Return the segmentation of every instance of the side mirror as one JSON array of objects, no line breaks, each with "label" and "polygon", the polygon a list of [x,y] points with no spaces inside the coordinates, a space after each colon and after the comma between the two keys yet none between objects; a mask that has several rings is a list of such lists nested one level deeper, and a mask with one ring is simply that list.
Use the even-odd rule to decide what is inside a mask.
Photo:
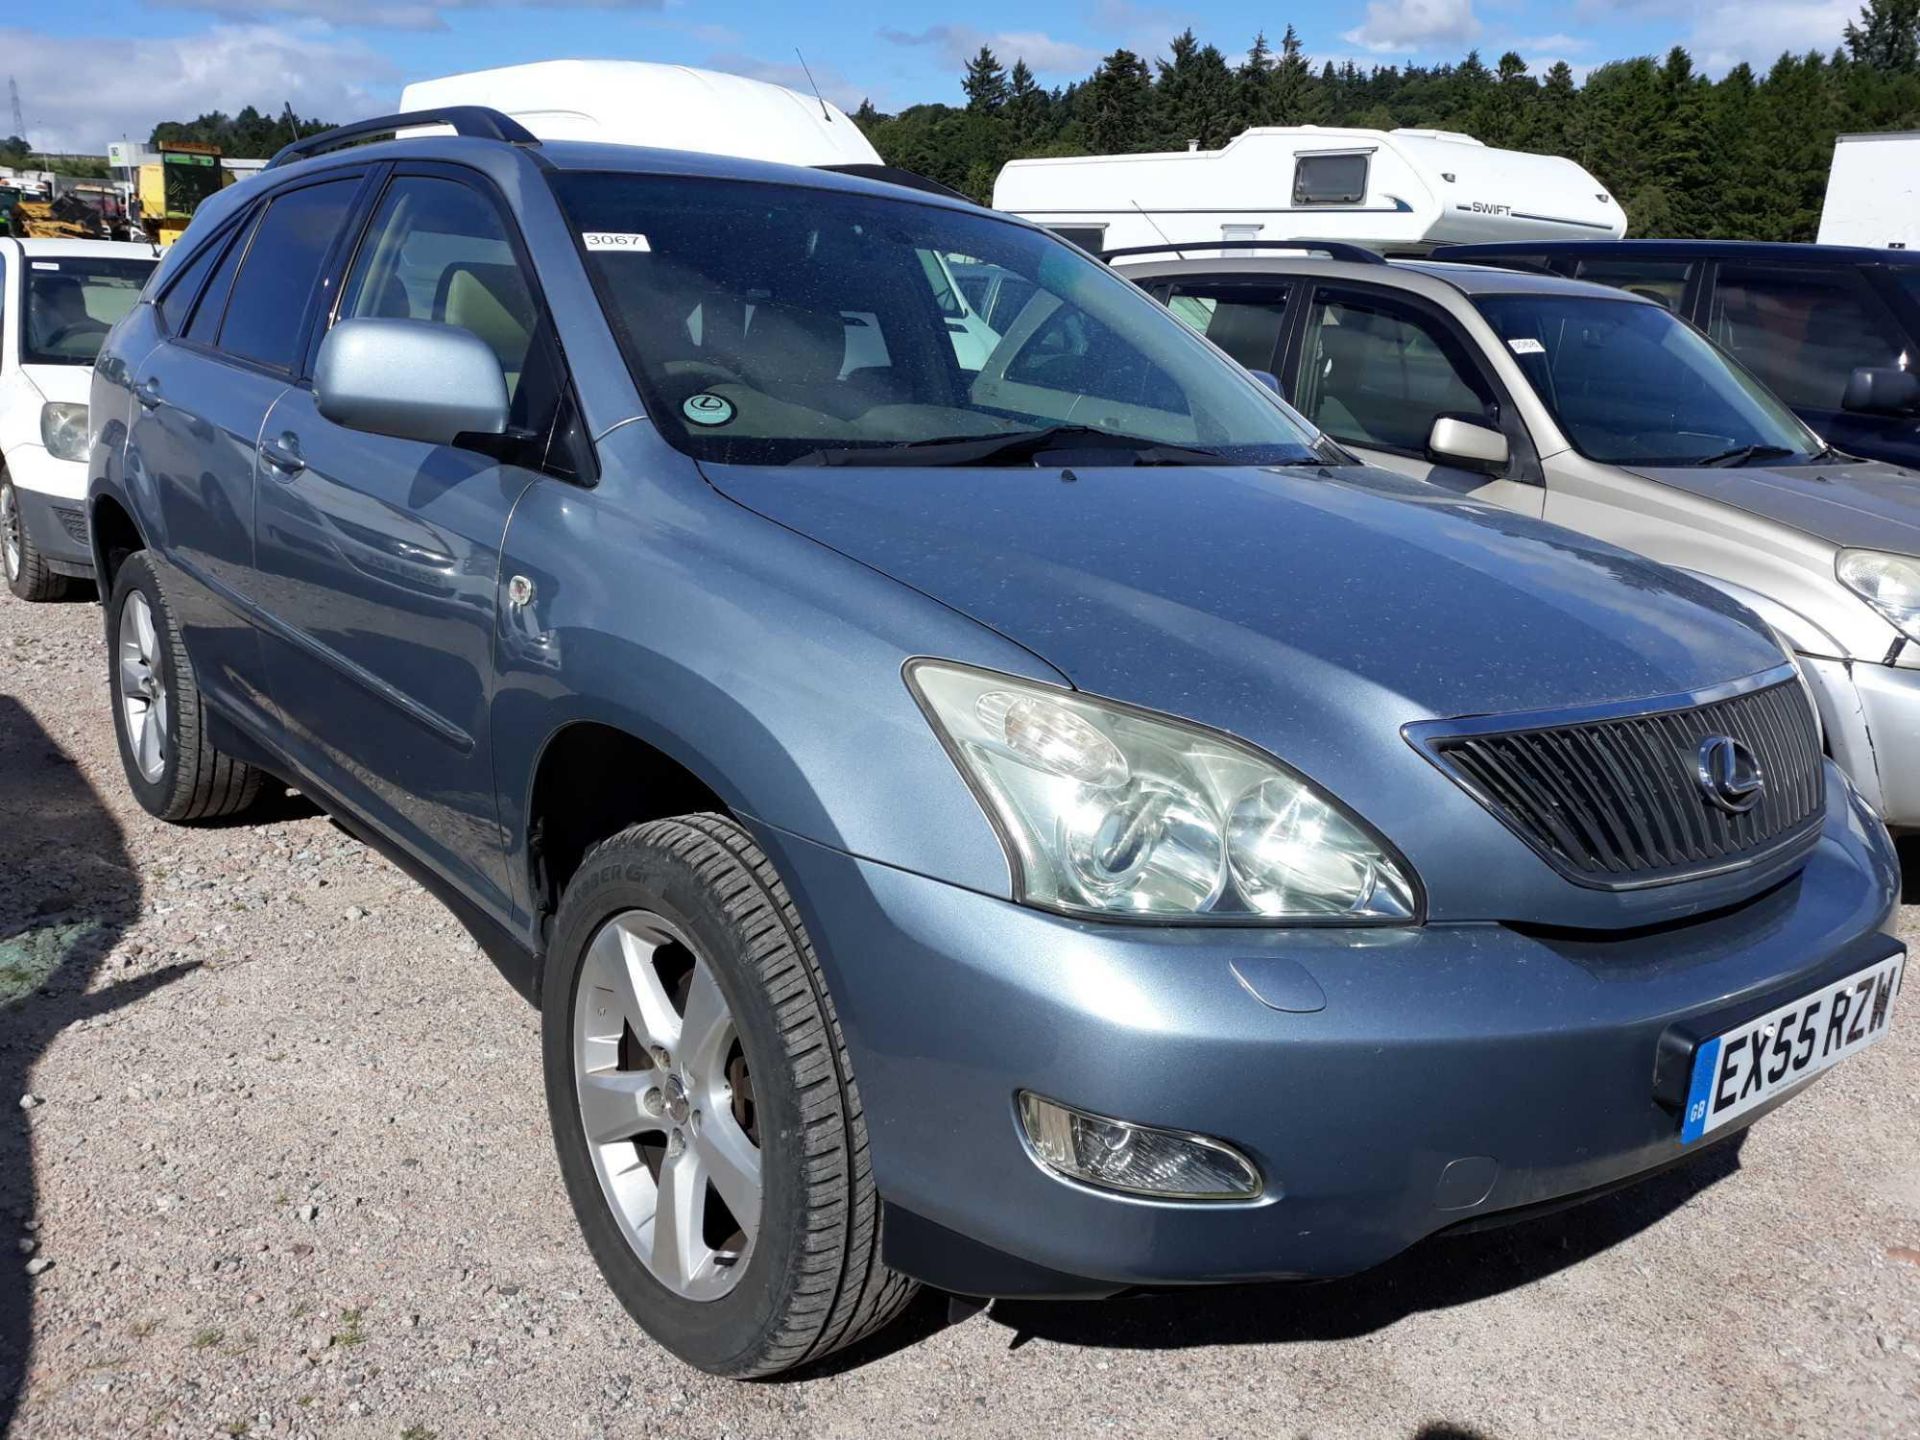
[{"label": "side mirror", "polygon": [[1900,416],[1920,411],[1920,376],[1895,367],[1861,367],[1854,370],[1844,392],[1842,404],[1846,411],[1873,415]]},{"label": "side mirror", "polygon": [[509,403],[504,375],[493,351],[472,331],[442,323],[410,319],[351,318],[336,323],[322,343],[315,368],[313,385],[317,409],[328,419],[348,429],[441,445],[464,435],[501,435],[508,429]]},{"label": "side mirror", "polygon": [[1280,382],[1277,376],[1271,371],[1256,369],[1248,371],[1255,380],[1271,390],[1275,394],[1284,396]]},{"label": "side mirror", "polygon": [[1436,460],[1464,468],[1494,473],[1505,469],[1510,459],[1509,443],[1503,434],[1486,426],[1454,417],[1441,417],[1434,422],[1428,442],[1429,455]]}]

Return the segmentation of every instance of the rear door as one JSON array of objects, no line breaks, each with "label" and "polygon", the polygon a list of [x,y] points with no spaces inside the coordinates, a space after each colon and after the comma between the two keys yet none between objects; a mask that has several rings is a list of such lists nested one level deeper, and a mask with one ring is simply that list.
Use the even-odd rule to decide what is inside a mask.
[{"label": "rear door", "polygon": [[262,599],[252,564],[256,446],[265,415],[287,387],[303,342],[309,298],[321,284],[328,257],[342,237],[364,175],[334,173],[275,193],[202,248],[160,298],[158,320],[170,335],[142,361],[133,378],[134,405],[125,461],[135,486],[147,488],[160,533],[149,537],[180,577],[169,595],[202,689],[236,720],[271,725],[257,634]]},{"label": "rear door", "polygon": [[1841,450],[1909,463],[1920,460],[1920,428],[1912,418],[1859,415],[1842,408],[1842,396],[1856,367],[1900,367],[1918,360],[1903,324],[1857,266],[1723,260],[1717,265],[1706,327],[1711,336],[1764,382],[1826,440]]},{"label": "rear door", "polygon": [[483,338],[499,358],[512,398],[512,424],[534,436],[505,461],[469,450],[348,430],[320,415],[306,376],[283,391],[266,422],[255,532],[260,579],[285,627],[268,642],[272,690],[297,759],[333,794],[427,860],[479,904],[499,915],[508,909],[507,878],[499,835],[488,726],[500,588],[500,547],[515,500],[535,482],[565,387],[552,329],[508,214],[483,181],[455,167],[402,166],[388,179],[342,284],[337,317],[408,318],[464,327]]},{"label": "rear door", "polygon": [[[1543,514],[1545,491],[1537,481],[1531,439],[1457,321],[1438,308],[1410,296],[1356,284],[1318,284],[1311,293],[1287,395],[1304,416],[1367,461],[1534,517]],[[1436,420],[1451,416],[1503,432],[1513,454],[1504,472],[1491,474],[1438,461],[1428,452],[1428,439]]]}]

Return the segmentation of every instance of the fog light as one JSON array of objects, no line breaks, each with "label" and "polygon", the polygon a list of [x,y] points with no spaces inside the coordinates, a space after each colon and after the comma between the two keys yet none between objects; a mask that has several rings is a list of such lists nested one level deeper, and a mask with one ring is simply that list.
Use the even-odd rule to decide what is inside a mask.
[{"label": "fog light", "polygon": [[1263,1190],[1262,1178],[1250,1160],[1223,1142],[1188,1133],[1135,1124],[1087,1113],[1024,1091],[1018,1097],[1022,1125],[1036,1160],[1065,1177],[1096,1187],[1136,1195],[1178,1200],[1243,1201],[1258,1198]]}]

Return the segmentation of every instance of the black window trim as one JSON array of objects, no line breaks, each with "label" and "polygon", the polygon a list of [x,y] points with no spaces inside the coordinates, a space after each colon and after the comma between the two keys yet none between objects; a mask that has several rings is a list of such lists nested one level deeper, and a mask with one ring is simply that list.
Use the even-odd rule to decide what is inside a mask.
[{"label": "black window trim", "polygon": [[[333,256],[330,295],[323,315],[314,315],[291,382],[296,388],[311,389],[313,371],[322,341],[338,320],[346,286],[391,186],[402,178],[433,178],[464,186],[478,194],[498,215],[515,261],[527,283],[535,312],[533,343],[545,349],[547,362],[555,367],[556,404],[541,443],[541,460],[524,466],[556,480],[589,488],[597,484],[600,472],[596,448],[585,431],[583,411],[554,312],[546,300],[538,270],[512,210],[493,177],[477,167],[450,161],[403,159],[378,166],[372,183],[361,192],[359,212],[347,228],[345,241]],[[580,421],[573,457],[575,474],[565,474],[551,467],[548,457],[569,409]]]},{"label": "black window trim", "polygon": [[[1296,316],[1288,338],[1284,385],[1290,397],[1299,396],[1299,377],[1306,358],[1306,336],[1314,304],[1329,293],[1371,303],[1385,302],[1400,306],[1440,326],[1455,342],[1470,369],[1493,396],[1500,413],[1499,429],[1509,442],[1510,458],[1505,472],[1489,477],[1544,487],[1545,477],[1536,446],[1510,390],[1486,360],[1481,345],[1459,317],[1445,307],[1408,290],[1371,284],[1363,281],[1306,276],[1294,300]],[[1434,460],[1428,452],[1347,439],[1323,431],[1345,448],[1378,451],[1447,468],[1446,462]]]}]

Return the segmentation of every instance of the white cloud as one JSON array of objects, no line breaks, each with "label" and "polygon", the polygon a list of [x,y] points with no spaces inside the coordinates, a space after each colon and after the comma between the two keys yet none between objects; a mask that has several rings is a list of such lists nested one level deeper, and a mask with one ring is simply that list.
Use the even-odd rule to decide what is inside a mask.
[{"label": "white cloud", "polygon": [[244,23],[275,15],[323,21],[331,25],[414,30],[447,29],[445,14],[450,11],[522,5],[529,8],[632,9],[658,12],[666,0],[149,0],[163,8],[196,10]]},{"label": "white cloud", "polygon": [[1545,35],[1516,37],[1505,47],[1516,51],[1530,59],[1535,52],[1551,52],[1558,57],[1566,53],[1591,49],[1595,43],[1593,38],[1562,33]]},{"label": "white cloud", "polygon": [[882,39],[899,46],[931,48],[956,69],[974,57],[983,44],[991,48],[1004,66],[1011,67],[1015,60],[1024,60],[1033,71],[1079,76],[1098,65],[1101,55],[1091,48],[1034,31],[989,33],[970,26],[941,24],[915,32],[884,28],[877,32]]},{"label": "white cloud", "polygon": [[1473,9],[1473,0],[1370,0],[1362,25],[1342,34],[1345,41],[1375,52],[1421,52],[1471,41],[1482,29]]},{"label": "white cloud", "polygon": [[[144,142],[158,121],[190,119],[214,109],[231,113],[251,104],[263,110],[289,102],[299,115],[339,122],[391,111],[397,103],[397,71],[382,55],[362,43],[337,37],[330,28],[313,20],[271,25],[216,25],[196,35],[169,38],[53,37],[22,29],[0,28],[0,50],[19,86],[31,143],[46,150],[103,153],[107,142],[125,137]],[[93,77],[93,83],[78,84],[75,77]]]},{"label": "white cloud", "polygon": [[1830,52],[1842,43],[1846,24],[1858,16],[1860,0],[1709,0],[1695,5],[1695,19],[1686,45],[1699,68],[1717,75],[1745,60],[1764,73],[1783,53]]}]

